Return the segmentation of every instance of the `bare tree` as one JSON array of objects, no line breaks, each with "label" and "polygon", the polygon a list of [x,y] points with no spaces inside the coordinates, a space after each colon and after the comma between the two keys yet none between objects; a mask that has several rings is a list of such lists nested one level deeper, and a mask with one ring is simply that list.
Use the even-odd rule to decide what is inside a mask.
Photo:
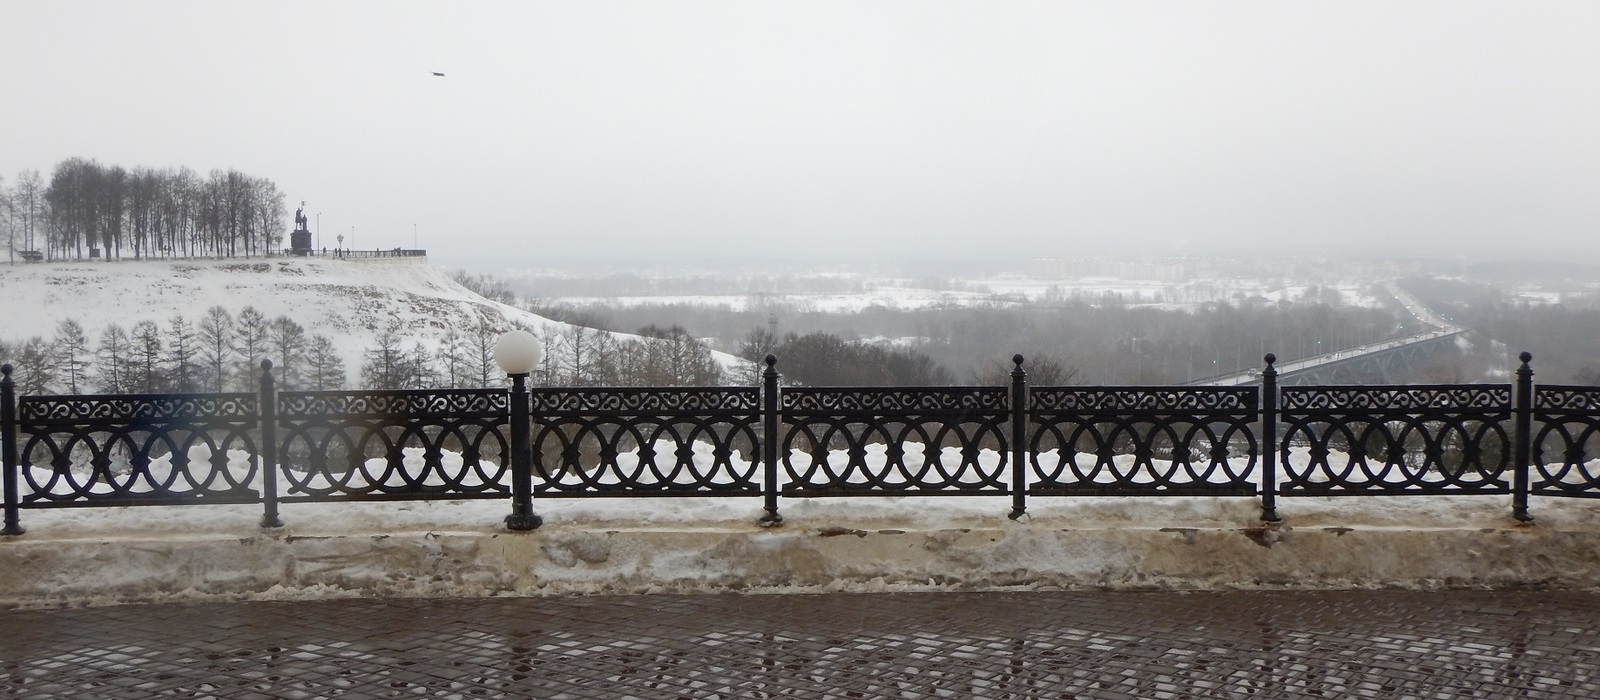
[{"label": "bare tree", "polygon": [[211,306],[197,324],[198,359],[201,370],[199,383],[215,392],[223,392],[232,369],[235,322],[231,315],[223,306]]},{"label": "bare tree", "polygon": [[143,320],[134,325],[130,334],[132,352],[135,362],[133,380],[133,387],[140,392],[149,393],[160,391],[163,387],[161,365],[164,349],[160,328],[153,321]]},{"label": "bare tree", "polygon": [[448,388],[465,388],[474,386],[473,379],[471,349],[467,339],[452,327],[435,353],[435,366],[439,368],[440,378]]},{"label": "bare tree", "polygon": [[284,193],[279,191],[275,183],[265,178],[251,178],[251,201],[252,220],[251,225],[259,239],[262,252],[270,252],[280,247],[287,213]]},{"label": "bare tree", "polygon": [[3,176],[0,176],[0,237],[5,241],[8,253],[8,262],[14,265],[15,261],[20,229],[16,224],[16,216],[12,193],[4,185]]},{"label": "bare tree", "polygon": [[404,388],[422,389],[437,386],[440,381],[439,374],[432,361],[434,355],[421,341],[417,341],[406,355],[406,366],[409,376]]},{"label": "bare tree", "polygon": [[[1050,353],[1032,353],[1026,355],[1023,367],[1027,374],[1027,383],[1036,386],[1064,386],[1082,383],[1079,378],[1080,370],[1066,356]],[[974,383],[992,385],[1006,385],[1011,383],[1011,373],[1016,365],[1007,357],[1006,359],[993,359],[983,365],[972,377]]]},{"label": "bare tree", "polygon": [[588,386],[601,383],[606,375],[605,361],[607,357],[615,351],[615,342],[609,333],[580,326],[570,326],[561,336],[557,364],[560,369],[560,376],[569,386]]},{"label": "bare tree", "polygon": [[51,215],[50,226],[49,257],[82,257],[84,243],[92,234],[94,221],[93,182],[100,164],[81,158],[71,158],[57,164],[45,195]]},{"label": "bare tree", "polygon": [[639,341],[646,346],[648,359],[638,380],[645,385],[690,386],[705,386],[719,384],[722,380],[723,371],[705,343],[693,337],[681,326],[667,327],[647,326],[640,329],[637,334],[646,340]]},{"label": "bare tree", "polygon": [[165,373],[171,389],[178,392],[193,392],[199,388],[200,369],[196,356],[199,350],[199,343],[193,327],[182,315],[175,315],[170,319],[165,358]]},{"label": "bare tree", "polygon": [[513,289],[505,282],[488,275],[475,275],[463,270],[454,270],[449,275],[451,279],[469,290],[487,299],[513,306],[518,306],[518,298]]},{"label": "bare tree", "polygon": [[20,172],[11,192],[11,204],[19,221],[20,233],[25,250],[34,251],[38,250],[36,238],[37,233],[47,216],[45,193],[44,185],[39,171],[29,169]]},{"label": "bare tree", "polygon": [[241,391],[250,391],[256,386],[256,376],[260,363],[268,349],[268,322],[265,316],[253,306],[245,306],[236,319],[233,342],[235,355],[241,369],[237,374],[238,380],[236,384]]},{"label": "bare tree", "polygon": [[306,338],[304,328],[287,316],[279,316],[272,321],[268,330],[268,344],[272,353],[276,356],[279,371],[277,375],[280,388],[288,390],[298,389],[302,384],[303,365],[306,348]]},{"label": "bare tree", "polygon": [[52,393],[55,383],[55,360],[49,344],[40,336],[34,336],[12,346],[10,363],[14,365],[13,378],[15,382],[15,390],[20,395],[36,395]]},{"label": "bare tree", "polygon": [[58,324],[53,344],[55,350],[58,373],[64,388],[68,394],[78,394],[87,387],[88,371],[91,364],[91,354],[88,340],[80,324],[72,319],[65,319]]},{"label": "bare tree", "polygon": [[364,360],[361,369],[361,378],[363,387],[369,389],[391,390],[406,388],[413,375],[408,355],[402,346],[403,340],[398,331],[398,326],[392,326],[376,335],[375,344],[363,353]]},{"label": "bare tree", "polygon": [[141,166],[132,169],[128,174],[126,186],[125,212],[127,241],[133,250],[133,258],[140,259],[149,256],[157,243],[155,237],[161,188],[161,173],[150,168]]},{"label": "bare tree", "polygon": [[312,339],[306,353],[306,381],[309,388],[316,391],[326,391],[342,389],[346,380],[343,362],[332,343],[326,336],[316,335]]},{"label": "bare tree", "polygon": [[469,371],[474,377],[472,381],[475,386],[485,388],[501,387],[505,385],[505,378],[494,358],[493,349],[499,335],[485,319],[480,318],[476,331],[469,339],[468,357]]},{"label": "bare tree", "polygon": [[96,367],[101,391],[109,393],[123,393],[132,389],[132,379],[135,373],[136,362],[133,356],[133,347],[130,338],[120,325],[113,323],[107,326],[101,334],[96,354]]},{"label": "bare tree", "polygon": [[557,359],[561,345],[559,335],[547,328],[535,334],[541,345],[543,359],[539,367],[535,369],[533,378],[539,386],[555,386],[558,382]]}]

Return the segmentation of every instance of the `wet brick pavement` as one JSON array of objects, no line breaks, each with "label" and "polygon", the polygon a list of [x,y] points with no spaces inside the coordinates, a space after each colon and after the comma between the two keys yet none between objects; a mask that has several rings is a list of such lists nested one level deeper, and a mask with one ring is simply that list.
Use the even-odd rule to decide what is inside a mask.
[{"label": "wet brick pavement", "polygon": [[0,612],[0,696],[22,698],[605,698],[1509,698],[1596,698],[1600,690],[1600,593],[1529,591],[1162,592],[1080,592],[582,597],[418,600],[408,599],[129,606],[85,609]]}]

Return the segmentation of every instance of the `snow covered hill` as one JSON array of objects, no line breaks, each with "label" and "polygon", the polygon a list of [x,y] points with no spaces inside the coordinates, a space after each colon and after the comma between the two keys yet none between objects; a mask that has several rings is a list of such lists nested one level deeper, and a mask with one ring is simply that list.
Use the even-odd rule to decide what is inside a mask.
[{"label": "snow covered hill", "polygon": [[[176,314],[197,322],[210,306],[220,305],[236,317],[245,306],[253,306],[268,317],[288,316],[305,328],[307,336],[325,335],[335,344],[353,381],[363,352],[386,330],[395,329],[408,347],[417,342],[434,349],[453,330],[469,337],[488,326],[495,334],[520,326],[538,334],[561,333],[569,326],[477,295],[419,257],[355,260],[284,258],[216,260],[52,262],[0,266],[0,340],[19,341],[35,335],[50,339],[60,322],[70,318],[80,322],[92,343],[106,326],[114,322],[126,329],[145,319],[164,325]],[[718,356],[725,366],[738,362],[730,356]]]}]

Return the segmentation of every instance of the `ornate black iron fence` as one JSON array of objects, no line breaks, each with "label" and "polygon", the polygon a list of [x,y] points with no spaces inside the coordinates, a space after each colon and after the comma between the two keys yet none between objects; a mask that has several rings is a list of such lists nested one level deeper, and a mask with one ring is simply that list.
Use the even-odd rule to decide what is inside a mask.
[{"label": "ornate black iron fence", "polygon": [[22,426],[18,461],[6,465],[8,480],[20,479],[21,490],[16,501],[23,507],[76,507],[258,502],[258,400],[253,394],[183,395],[159,396],[105,395],[23,397],[15,402],[16,424]]},{"label": "ornate black iron fence", "polygon": [[950,495],[1008,494],[1008,441],[1004,428],[1008,415],[1006,388],[998,387],[806,388],[783,389],[779,394],[781,430],[777,439],[784,482],[780,491],[787,496]]},{"label": "ornate black iron fence", "polygon": [[522,374],[508,390],[275,392],[269,362],[265,362],[259,394],[16,397],[8,365],[0,382],[0,454],[4,461],[5,534],[21,534],[20,510],[31,508],[260,503],[265,527],[279,526],[279,502],[511,498],[511,529],[537,528],[533,497],[747,496],[763,498],[765,524],[778,524],[780,497],[1010,495],[1013,519],[1024,514],[1033,497],[1206,495],[1261,498],[1263,521],[1277,521],[1276,497],[1326,495],[1511,494],[1513,516],[1529,520],[1528,495],[1600,497],[1600,387],[1534,386],[1527,353],[1514,384],[1279,388],[1270,354],[1260,387],[1029,387],[1020,355],[1009,387],[782,388],[771,356],[760,387],[527,389]]},{"label": "ornate black iron fence", "polygon": [[1533,494],[1600,498],[1600,387],[1558,386],[1539,386],[1534,393],[1532,418],[1537,427],[1531,438],[1531,446],[1537,471],[1531,490]]},{"label": "ornate black iron fence", "polygon": [[1127,387],[1044,387],[1031,389],[1029,454],[1033,480],[1028,489],[1031,495],[1185,495],[1250,496],[1257,494],[1256,472],[1261,444],[1252,427],[1258,417],[1258,388]]},{"label": "ornate black iron fence", "polygon": [[507,476],[509,448],[503,428],[509,418],[509,397],[504,390],[421,390],[382,392],[284,392],[277,395],[276,438],[278,464],[283,486],[279,496],[280,502],[502,498],[510,495]]},{"label": "ornate black iron fence", "polygon": [[535,493],[543,496],[606,497],[634,495],[759,496],[759,447],[760,390],[754,387],[720,388],[584,388],[532,390],[532,453]]},{"label": "ornate black iron fence", "polygon": [[1283,387],[1279,419],[1284,430],[1280,445],[1282,495],[1421,494],[1510,494],[1513,456],[1511,439],[1512,386],[1434,386],[1396,387]]}]

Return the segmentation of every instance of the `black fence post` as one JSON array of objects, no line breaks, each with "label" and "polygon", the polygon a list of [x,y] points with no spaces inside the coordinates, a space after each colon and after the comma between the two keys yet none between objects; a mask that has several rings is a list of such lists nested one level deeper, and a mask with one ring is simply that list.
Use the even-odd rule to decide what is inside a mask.
[{"label": "black fence post", "polygon": [[1024,356],[1016,353],[1012,359],[1015,366],[1011,374],[1012,379],[1010,396],[1011,450],[1010,457],[1013,469],[1012,490],[1012,509],[1008,516],[1011,520],[1016,520],[1026,513],[1027,477],[1029,454],[1027,447],[1029,393],[1026,379],[1027,373],[1023,368]]},{"label": "black fence post", "polygon": [[259,415],[261,423],[259,451],[261,455],[263,517],[259,526],[266,528],[276,528],[284,526],[279,514],[277,479],[278,467],[276,433],[276,401],[275,380],[271,372],[273,364],[269,359],[263,359],[260,364],[262,370],[259,395]]},{"label": "black fence post", "polygon": [[512,513],[504,519],[508,529],[515,531],[528,531],[542,526],[542,518],[533,512],[530,434],[530,396],[527,385],[528,373],[510,374],[512,382],[510,397],[512,488]]},{"label": "black fence post", "polygon": [[0,531],[0,535],[13,536],[24,534],[25,528],[20,524],[18,482],[20,465],[17,443],[17,416],[15,388],[12,376],[13,368],[10,364],[0,365],[0,460],[3,460],[4,526]]},{"label": "black fence post", "polygon": [[777,357],[769,353],[764,359],[767,368],[763,371],[762,409],[763,431],[762,447],[764,514],[759,521],[766,527],[781,525],[784,520],[778,511],[778,465],[780,433],[779,396],[779,380],[781,376],[776,369]]},{"label": "black fence post", "polygon": [[1277,492],[1276,479],[1277,463],[1280,452],[1277,435],[1277,418],[1278,406],[1277,371],[1274,366],[1276,359],[1275,353],[1267,353],[1263,358],[1266,364],[1261,374],[1260,400],[1262,433],[1260,437],[1262,456],[1261,492],[1262,506],[1262,521],[1271,523],[1282,522],[1276,510],[1276,498]]},{"label": "black fence post", "polygon": [[1513,494],[1513,517],[1520,522],[1532,522],[1533,518],[1529,511],[1530,468],[1532,463],[1531,438],[1533,403],[1533,371],[1530,364],[1533,355],[1525,351],[1518,355],[1522,365],[1516,370],[1514,442],[1515,456]]}]

